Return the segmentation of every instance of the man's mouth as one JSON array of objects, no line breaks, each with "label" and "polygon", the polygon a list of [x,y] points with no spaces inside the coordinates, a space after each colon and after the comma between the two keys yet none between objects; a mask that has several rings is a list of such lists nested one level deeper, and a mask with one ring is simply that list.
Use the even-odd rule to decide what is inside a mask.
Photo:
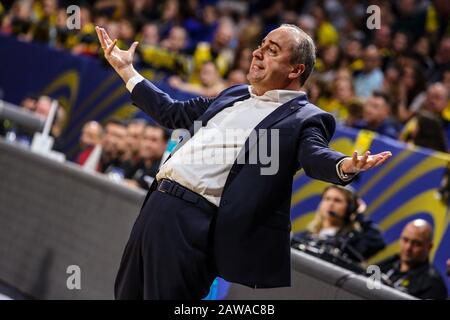
[{"label": "man's mouth", "polygon": [[263,70],[264,68],[264,67],[254,64],[253,66],[252,64],[252,69],[258,71],[259,70]]}]

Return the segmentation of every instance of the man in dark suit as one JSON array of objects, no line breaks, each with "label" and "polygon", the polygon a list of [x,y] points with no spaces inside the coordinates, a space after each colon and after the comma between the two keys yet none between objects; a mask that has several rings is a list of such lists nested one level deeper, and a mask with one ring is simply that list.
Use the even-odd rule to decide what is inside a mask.
[{"label": "man in dark suit", "polygon": [[[148,194],[135,224],[124,252],[115,285],[116,299],[199,299],[208,294],[210,285],[216,276],[255,288],[290,286],[290,206],[293,176],[301,167],[311,177],[337,184],[349,183],[356,173],[379,165],[391,156],[390,151],[372,155],[368,152],[360,157],[355,151],[351,158],[330,149],[328,145],[335,128],[334,118],[309,102],[301,88],[311,72],[315,62],[315,47],[310,37],[296,26],[284,25],[268,34],[254,53],[248,76],[251,86],[239,85],[226,89],[213,100],[200,97],[186,101],[175,101],[137,73],[131,62],[138,42],[133,43],[128,51],[120,50],[104,29],[97,27],[97,32],[108,61],[125,82],[135,104],[165,127],[189,129],[192,138],[181,141],[169,159],[162,165]],[[266,157],[261,157],[261,150],[271,150],[269,168]],[[259,150],[259,158],[254,162],[255,150]]]}]

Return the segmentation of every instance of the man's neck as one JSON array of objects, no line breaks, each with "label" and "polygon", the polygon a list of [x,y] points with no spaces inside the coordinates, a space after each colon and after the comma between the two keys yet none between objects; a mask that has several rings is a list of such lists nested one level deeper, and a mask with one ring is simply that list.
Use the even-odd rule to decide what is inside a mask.
[{"label": "man's neck", "polygon": [[267,92],[273,90],[285,90],[298,91],[302,91],[302,87],[293,83],[290,84],[290,85],[283,88],[263,88],[253,85],[251,85],[252,93],[258,96],[262,96],[263,95]]}]

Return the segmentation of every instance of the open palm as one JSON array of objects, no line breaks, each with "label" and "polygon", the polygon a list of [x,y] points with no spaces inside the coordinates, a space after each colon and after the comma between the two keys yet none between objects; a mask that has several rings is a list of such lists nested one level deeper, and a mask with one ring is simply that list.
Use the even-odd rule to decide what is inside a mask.
[{"label": "open palm", "polygon": [[128,50],[123,50],[119,49],[116,45],[118,39],[111,40],[105,29],[97,26],[96,29],[97,35],[104,52],[105,57],[107,60],[116,71],[119,72],[123,69],[131,66],[133,61],[135,50],[138,44],[138,42],[133,43]]},{"label": "open palm", "polygon": [[357,151],[355,151],[352,156],[345,159],[342,163],[341,168],[344,173],[356,173],[364,171],[379,166],[392,156],[392,154],[390,151],[386,151],[373,155],[371,155],[370,151],[366,151],[363,156],[359,156]]}]

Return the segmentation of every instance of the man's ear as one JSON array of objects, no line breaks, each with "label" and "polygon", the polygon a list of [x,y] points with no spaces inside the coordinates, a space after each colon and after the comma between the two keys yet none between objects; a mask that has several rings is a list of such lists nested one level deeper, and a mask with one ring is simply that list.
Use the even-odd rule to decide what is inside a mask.
[{"label": "man's ear", "polygon": [[305,69],[305,65],[303,64],[296,64],[296,65],[291,66],[292,70],[288,75],[288,78],[291,79],[301,78],[299,77],[304,73]]}]

